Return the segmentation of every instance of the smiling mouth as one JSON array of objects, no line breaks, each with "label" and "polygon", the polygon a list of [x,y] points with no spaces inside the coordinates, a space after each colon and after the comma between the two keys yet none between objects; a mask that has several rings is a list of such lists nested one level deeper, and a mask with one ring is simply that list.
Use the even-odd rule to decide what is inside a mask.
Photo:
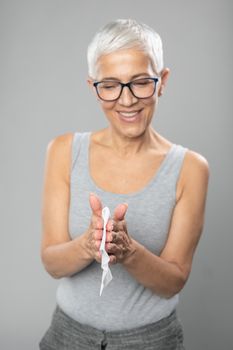
[{"label": "smiling mouth", "polygon": [[130,112],[122,111],[118,111],[118,115],[121,116],[119,117],[125,121],[132,121],[136,120],[139,116],[141,111],[143,110],[141,109],[139,110]]}]

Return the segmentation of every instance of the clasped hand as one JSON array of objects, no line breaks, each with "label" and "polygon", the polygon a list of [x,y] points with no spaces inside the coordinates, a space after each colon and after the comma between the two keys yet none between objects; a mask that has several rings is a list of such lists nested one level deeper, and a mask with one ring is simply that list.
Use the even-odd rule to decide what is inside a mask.
[{"label": "clasped hand", "polygon": [[[133,252],[133,241],[130,237],[127,230],[127,225],[125,219],[125,215],[127,211],[128,205],[126,204],[119,204],[114,211],[113,217],[108,220],[106,227],[106,241],[105,248],[110,258],[110,264],[123,263]],[[89,228],[86,233],[87,237],[87,248],[92,257],[98,262],[102,261],[101,260],[100,246],[102,239],[104,223],[102,217],[102,204],[100,200],[96,195],[91,193],[89,198],[90,206],[92,210],[92,215]]]}]

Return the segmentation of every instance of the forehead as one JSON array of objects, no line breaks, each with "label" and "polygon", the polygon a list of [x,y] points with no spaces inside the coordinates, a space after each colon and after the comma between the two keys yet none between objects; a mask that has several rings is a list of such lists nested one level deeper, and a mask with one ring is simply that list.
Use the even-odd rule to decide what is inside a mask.
[{"label": "forehead", "polygon": [[152,67],[150,58],[145,52],[134,49],[123,49],[125,50],[120,50],[104,55],[100,57],[97,63],[97,79],[100,80],[111,77],[122,80],[126,79],[127,80],[131,79],[133,76],[141,74],[144,75],[144,74],[153,75],[154,72]]}]

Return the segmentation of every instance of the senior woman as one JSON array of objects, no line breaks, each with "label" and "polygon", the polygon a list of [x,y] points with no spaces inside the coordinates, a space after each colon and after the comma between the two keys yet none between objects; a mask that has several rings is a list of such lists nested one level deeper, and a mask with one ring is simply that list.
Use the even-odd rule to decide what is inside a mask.
[{"label": "senior woman", "polygon": [[[109,350],[120,349],[144,350],[155,349],[184,349],[182,325],[176,313],[179,295],[190,274],[193,256],[203,228],[209,173],[208,162],[203,156],[163,137],[150,125],[169,76],[169,69],[163,67],[163,54],[161,38],[154,30],[145,24],[131,19],[118,19],[107,24],[97,32],[88,48],[89,76],[87,82],[94,93],[108,121],[107,128],[93,132],[78,132],[60,135],[49,142],[47,149],[45,170],[42,214],[43,230],[41,253],[43,264],[50,275],[60,280],[56,296],[56,304],[51,323],[40,342],[40,349],[80,349],[84,350],[105,349]],[[102,295],[99,294],[102,273],[100,248],[104,227],[102,212],[104,206],[109,207],[111,215],[107,223],[105,248],[109,256],[113,279],[104,289]]]}]

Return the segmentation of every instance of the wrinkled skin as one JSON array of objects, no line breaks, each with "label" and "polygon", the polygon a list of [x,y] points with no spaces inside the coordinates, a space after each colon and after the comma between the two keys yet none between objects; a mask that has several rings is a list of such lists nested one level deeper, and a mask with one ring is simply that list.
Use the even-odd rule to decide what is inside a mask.
[{"label": "wrinkled skin", "polygon": [[[128,205],[126,204],[119,204],[114,211],[113,218],[109,218],[106,228],[106,244],[105,248],[110,257],[110,264],[121,263],[129,256],[133,253],[132,248],[132,240],[129,235],[127,229],[127,224],[125,219],[125,215],[127,211]],[[89,227],[86,234],[87,236],[87,247],[90,254],[96,261],[100,263],[101,259],[101,254],[99,250],[102,238],[103,230],[102,208],[103,208],[102,204],[99,198],[94,194],[90,194],[89,200],[90,206],[92,210],[92,214]]]}]

